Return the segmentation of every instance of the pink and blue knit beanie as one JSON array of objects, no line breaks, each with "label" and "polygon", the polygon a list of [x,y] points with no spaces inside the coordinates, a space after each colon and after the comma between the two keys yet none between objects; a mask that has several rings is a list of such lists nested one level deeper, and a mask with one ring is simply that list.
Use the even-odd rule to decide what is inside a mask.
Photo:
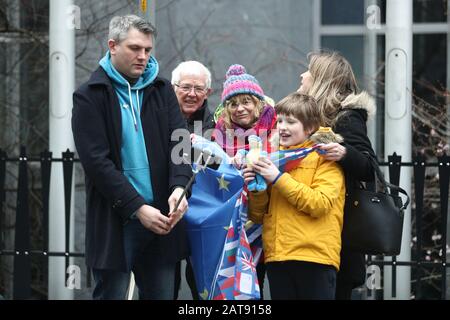
[{"label": "pink and blue knit beanie", "polygon": [[262,100],[264,100],[264,93],[258,82],[254,76],[247,74],[244,66],[237,64],[235,64],[230,66],[226,74],[226,79],[223,85],[223,90],[221,98],[222,100],[222,105],[227,100],[237,95],[242,94],[248,94],[253,95],[257,97]]}]

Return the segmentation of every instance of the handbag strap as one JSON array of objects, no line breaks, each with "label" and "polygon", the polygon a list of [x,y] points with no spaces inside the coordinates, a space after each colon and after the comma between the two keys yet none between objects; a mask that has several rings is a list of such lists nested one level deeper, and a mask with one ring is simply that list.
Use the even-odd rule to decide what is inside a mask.
[{"label": "handbag strap", "polygon": [[383,186],[384,189],[387,193],[387,188],[389,188],[391,192],[395,191],[402,194],[406,197],[406,201],[400,209],[405,210],[408,206],[410,202],[410,198],[406,191],[402,188],[399,186],[390,183],[385,180],[384,175],[381,171],[377,162],[375,158],[370,155],[369,152],[365,151],[361,153],[366,154],[371,162],[373,167],[375,171],[376,178],[380,181]]}]

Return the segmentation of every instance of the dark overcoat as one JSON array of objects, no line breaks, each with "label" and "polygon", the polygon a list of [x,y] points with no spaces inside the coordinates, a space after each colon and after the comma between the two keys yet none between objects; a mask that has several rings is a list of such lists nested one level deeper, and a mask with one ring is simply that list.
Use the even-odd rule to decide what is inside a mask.
[{"label": "dark overcoat", "polygon": [[[333,128],[335,132],[343,136],[344,140],[343,144],[346,148],[346,155],[339,163],[344,170],[346,181],[346,192],[351,194],[353,186],[359,185],[359,181],[369,182],[374,180],[374,169],[370,157],[377,159],[367,134],[367,124],[368,114],[375,114],[375,105],[373,100],[364,92],[360,94],[352,96],[345,100],[352,102],[342,107],[339,113],[335,124]],[[338,284],[344,282],[353,287],[359,286],[363,284],[366,276],[364,255],[350,250],[343,245],[341,251],[341,257],[340,270],[338,274]],[[343,227],[345,233],[345,223]]]},{"label": "dark overcoat", "polygon": [[[123,242],[123,226],[134,212],[146,202],[138,193],[122,172],[121,149],[122,126],[120,105],[110,79],[100,66],[92,75],[90,79],[73,93],[72,129],[76,147],[86,178],[86,263],[90,268],[120,270],[126,270]],[[185,122],[181,114],[177,99],[170,82],[158,76],[151,84],[144,89],[142,106],[140,115],[151,173],[151,183],[155,200],[151,205],[168,215],[168,197],[176,186],[185,186],[192,173],[188,165],[180,164],[176,165],[171,160],[171,150],[179,142],[171,140],[172,131],[178,128],[186,128]],[[168,261],[177,261],[187,256],[187,244],[184,222],[182,219],[169,234],[164,236],[154,236],[157,249],[155,259],[164,259]]]}]

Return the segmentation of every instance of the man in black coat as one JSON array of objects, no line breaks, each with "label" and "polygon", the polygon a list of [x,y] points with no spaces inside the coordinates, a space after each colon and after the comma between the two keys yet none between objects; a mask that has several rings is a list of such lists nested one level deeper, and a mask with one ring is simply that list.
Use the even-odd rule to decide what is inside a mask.
[{"label": "man in black coat", "polygon": [[172,131],[186,127],[176,97],[170,82],[158,76],[159,68],[157,61],[150,55],[156,30],[150,23],[134,15],[113,17],[110,23],[108,44],[109,50],[90,79],[76,90],[73,97],[72,129],[77,150],[86,175],[87,210],[86,229],[86,264],[92,269],[95,283],[93,299],[125,299],[131,271],[133,271],[141,299],[173,299],[175,263],[187,255],[186,235],[182,218],[187,209],[187,201],[184,197],[176,209],[176,205],[192,173],[189,167],[170,157],[177,141],[172,141]]}]

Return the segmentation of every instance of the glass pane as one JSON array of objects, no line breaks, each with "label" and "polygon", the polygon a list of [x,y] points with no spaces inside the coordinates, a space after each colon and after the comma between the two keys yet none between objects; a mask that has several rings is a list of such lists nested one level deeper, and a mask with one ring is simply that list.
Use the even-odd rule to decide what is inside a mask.
[{"label": "glass pane", "polygon": [[322,25],[343,24],[363,24],[365,15],[364,0],[322,0]]},{"label": "glass pane", "polygon": [[386,23],[386,1],[388,0],[377,0],[379,8],[380,6],[381,19],[381,23],[384,24]]},{"label": "glass pane", "polygon": [[376,103],[377,107],[376,118],[376,138],[377,144],[376,153],[379,159],[384,159],[384,142],[385,112],[384,114],[385,106],[385,64],[385,35],[377,35],[377,64],[376,87]]},{"label": "glass pane", "polygon": [[6,43],[0,43],[0,147],[5,147],[5,141],[3,141],[3,137],[5,137],[5,130],[7,130],[6,122],[6,114],[7,110],[6,101],[6,61],[5,57],[6,55]]},{"label": "glass pane", "polygon": [[49,26],[48,22],[49,16],[49,0],[21,0],[21,27],[25,29],[39,32],[48,32],[48,28]]},{"label": "glass pane", "polygon": [[5,31],[7,26],[7,18],[6,11],[7,9],[5,0],[0,0],[0,32],[3,31]]},{"label": "glass pane", "polygon": [[48,105],[49,89],[48,85],[49,71],[48,58],[49,52],[47,46],[41,44],[31,43],[23,43],[20,48],[21,56],[28,58],[20,60],[20,92],[22,93],[20,99],[20,113],[21,117],[20,138],[22,144],[27,146],[27,152],[30,154],[39,154],[48,143]]},{"label": "glass pane", "polygon": [[438,155],[440,149],[447,143],[446,132],[447,121],[446,120],[447,112],[446,101],[446,80],[447,50],[446,46],[447,42],[446,35],[438,34],[428,34],[426,35],[415,35],[413,38],[413,96],[412,100],[413,112],[413,151],[416,153],[420,152],[429,157],[433,157]]},{"label": "glass pane", "polygon": [[413,22],[446,22],[447,16],[447,0],[413,0]]},{"label": "glass pane", "polygon": [[425,35],[413,35],[413,89],[414,95],[433,105],[441,105],[445,101],[443,92],[445,91],[446,85],[446,41],[447,43],[446,35],[442,34],[429,34]]}]

